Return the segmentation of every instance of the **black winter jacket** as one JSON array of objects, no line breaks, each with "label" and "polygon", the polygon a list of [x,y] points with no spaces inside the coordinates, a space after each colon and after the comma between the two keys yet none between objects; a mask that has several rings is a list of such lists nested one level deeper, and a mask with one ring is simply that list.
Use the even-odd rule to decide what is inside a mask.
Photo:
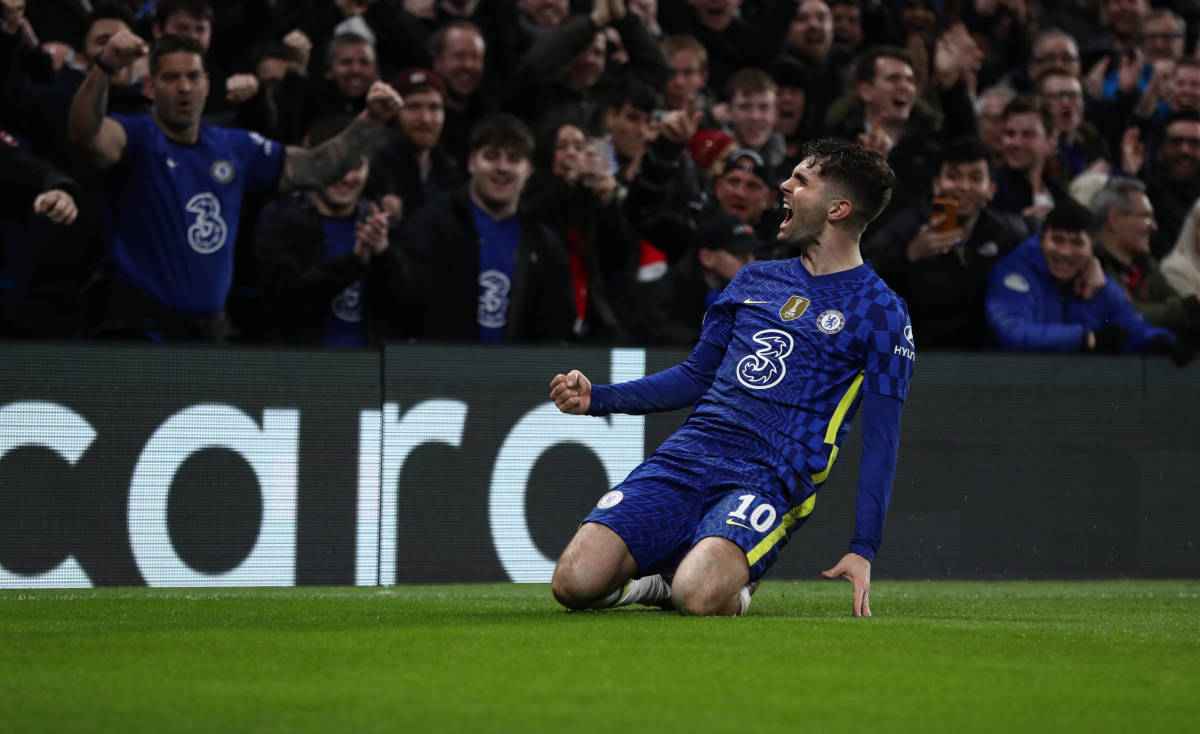
[{"label": "black winter jacket", "polygon": [[[413,318],[412,291],[402,266],[395,230],[390,235],[390,247],[365,265],[353,252],[327,260],[325,238],[317,209],[306,192],[274,200],[264,208],[259,220],[254,246],[260,287],[273,338],[287,344],[319,346],[323,344],[325,324],[332,300],[355,281],[363,280],[362,299],[368,342],[375,345],[385,339],[406,337],[413,328],[409,322]],[[360,200],[358,216],[365,215],[365,204]]]},{"label": "black winter jacket", "polygon": [[[466,188],[462,188],[445,198],[428,203],[408,221],[402,232],[404,263],[416,290],[416,337],[438,341],[477,342],[479,338],[478,318],[480,261],[479,234],[475,225]],[[565,248],[560,239],[526,209],[518,211],[521,228],[504,335],[506,341],[539,342],[566,340],[570,337],[574,320],[572,281]]]}]

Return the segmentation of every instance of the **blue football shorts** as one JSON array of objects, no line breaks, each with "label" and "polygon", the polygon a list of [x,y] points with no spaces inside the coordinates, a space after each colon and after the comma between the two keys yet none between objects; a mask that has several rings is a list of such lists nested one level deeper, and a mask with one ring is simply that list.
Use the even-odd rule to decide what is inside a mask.
[{"label": "blue football shorts", "polygon": [[786,486],[765,466],[750,462],[722,459],[701,459],[655,454],[628,475],[625,480],[603,496],[584,521],[604,524],[620,536],[637,563],[639,576],[661,573],[670,578],[688,551],[703,538],[715,536],[730,540],[746,552],[751,582],[760,579],[778,558],[791,533],[805,521],[815,504],[815,495],[793,509]]}]

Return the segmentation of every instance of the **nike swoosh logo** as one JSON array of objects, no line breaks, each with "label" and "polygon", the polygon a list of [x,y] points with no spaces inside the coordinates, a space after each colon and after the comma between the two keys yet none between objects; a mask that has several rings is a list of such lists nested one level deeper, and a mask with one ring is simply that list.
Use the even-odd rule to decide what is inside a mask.
[{"label": "nike swoosh logo", "polygon": [[731,519],[727,519],[727,524],[738,526],[748,529],[753,529],[748,526],[737,522]]},{"label": "nike swoosh logo", "polygon": [[746,299],[742,302],[745,304],[767,304],[771,301],[765,301]]}]

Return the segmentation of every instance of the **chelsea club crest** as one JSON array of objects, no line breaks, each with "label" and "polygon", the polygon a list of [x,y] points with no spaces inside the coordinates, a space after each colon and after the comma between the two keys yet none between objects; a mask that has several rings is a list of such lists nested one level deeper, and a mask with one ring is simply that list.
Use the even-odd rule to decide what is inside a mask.
[{"label": "chelsea club crest", "polygon": [[842,311],[830,309],[823,312],[818,316],[816,323],[819,330],[824,333],[832,335],[841,331],[844,327],[846,323],[846,319]]},{"label": "chelsea club crest", "polygon": [[210,174],[214,181],[218,183],[225,184],[233,180],[234,176],[234,166],[229,160],[219,159],[212,164],[210,168]]}]

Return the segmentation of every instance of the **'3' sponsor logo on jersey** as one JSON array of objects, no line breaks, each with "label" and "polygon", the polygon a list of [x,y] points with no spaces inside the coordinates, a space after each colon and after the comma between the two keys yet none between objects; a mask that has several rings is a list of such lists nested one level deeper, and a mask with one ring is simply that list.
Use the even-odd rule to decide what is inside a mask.
[{"label": "'3' sponsor logo on jersey", "polygon": [[499,270],[487,270],[479,275],[479,282],[480,290],[477,321],[480,325],[487,328],[497,328],[506,326],[511,282],[508,276]]},{"label": "'3' sponsor logo on jersey", "polygon": [[187,230],[188,245],[199,254],[210,254],[220,250],[226,240],[228,227],[222,217],[220,203],[216,196],[209,192],[194,195],[186,204],[184,210],[195,215],[195,219]]},{"label": "'3' sponsor logo on jersey", "polygon": [[794,345],[793,337],[785,331],[774,329],[765,329],[753,335],[753,341],[762,346],[754,352],[744,357],[738,362],[736,372],[738,382],[751,389],[766,389],[777,385],[783,378],[786,372],[785,360],[792,352]]}]

